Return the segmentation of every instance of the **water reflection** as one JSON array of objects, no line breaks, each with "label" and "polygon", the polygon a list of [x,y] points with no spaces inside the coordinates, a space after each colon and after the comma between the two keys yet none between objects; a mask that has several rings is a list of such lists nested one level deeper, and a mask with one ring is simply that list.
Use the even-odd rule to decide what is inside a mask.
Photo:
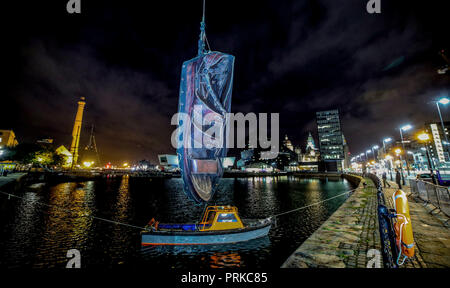
[{"label": "water reflection", "polygon": [[[87,183],[78,184],[76,183],[64,183],[55,186],[50,189],[47,202],[49,206],[44,206],[44,231],[41,240],[35,248],[37,257],[39,257],[46,267],[54,267],[67,261],[66,254],[67,250],[72,249],[79,249],[84,247],[89,237],[89,232],[91,231],[92,219],[93,212],[92,210],[94,199],[94,193],[92,184],[86,185]],[[36,265],[41,267],[41,262]]]},{"label": "water reflection", "polygon": [[[0,266],[15,267],[31,266],[36,267],[64,267],[67,261],[66,252],[70,249],[79,249],[83,257],[83,267],[125,265],[144,265],[157,268],[168,267],[186,268],[195,266],[200,268],[219,267],[279,267],[292,252],[328,218],[346,198],[340,197],[278,218],[276,227],[272,228],[268,236],[250,241],[226,245],[141,247],[140,230],[96,220],[89,216],[95,216],[135,225],[143,226],[153,217],[159,221],[181,223],[199,221],[204,205],[196,205],[185,197],[181,179],[150,179],[144,178],[114,177],[95,181],[57,184],[37,192],[22,191],[20,195],[25,198],[17,200],[6,200],[0,197],[0,206],[5,208],[0,210],[0,228],[5,232],[0,235]],[[326,199],[351,189],[350,185],[347,181],[340,179],[326,181],[318,179],[305,179],[283,176],[281,177],[259,177],[236,179],[230,178],[222,179],[218,191],[214,196],[211,204],[237,205],[241,218],[263,218]],[[38,201],[50,206],[37,205]]]}]

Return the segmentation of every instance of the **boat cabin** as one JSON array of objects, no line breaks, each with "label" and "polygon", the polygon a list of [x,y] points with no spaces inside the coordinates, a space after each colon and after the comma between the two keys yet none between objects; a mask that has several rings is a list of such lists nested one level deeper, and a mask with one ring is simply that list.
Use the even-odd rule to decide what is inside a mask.
[{"label": "boat cabin", "polygon": [[245,228],[238,214],[238,209],[233,206],[208,206],[205,211],[203,217],[201,221],[198,225],[198,229],[201,231],[227,230],[232,229],[240,229]]}]

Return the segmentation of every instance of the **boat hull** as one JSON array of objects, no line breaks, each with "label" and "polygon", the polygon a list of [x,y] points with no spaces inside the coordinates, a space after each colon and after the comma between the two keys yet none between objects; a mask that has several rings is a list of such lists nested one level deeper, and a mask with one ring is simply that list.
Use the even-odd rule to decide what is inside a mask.
[{"label": "boat hull", "polygon": [[146,232],[142,232],[142,246],[159,245],[203,245],[226,244],[247,241],[268,235],[271,227],[270,222],[260,227],[256,227],[251,229],[242,229],[215,231],[186,231],[168,232],[164,231]]}]

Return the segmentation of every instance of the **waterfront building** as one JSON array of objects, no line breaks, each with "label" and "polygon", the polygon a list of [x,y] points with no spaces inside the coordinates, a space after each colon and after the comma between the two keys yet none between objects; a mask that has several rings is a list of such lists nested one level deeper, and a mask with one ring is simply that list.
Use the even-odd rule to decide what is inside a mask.
[{"label": "waterfront building", "polygon": [[264,162],[256,162],[245,166],[244,170],[247,172],[252,172],[256,173],[261,172],[273,172],[274,168],[270,165]]},{"label": "waterfront building", "polygon": [[155,169],[156,167],[157,166],[153,164],[149,161],[144,159],[142,160],[140,160],[135,168],[139,171],[150,171]]},{"label": "waterfront building", "polygon": [[317,171],[318,169],[319,158],[320,156],[319,149],[316,148],[314,139],[311,133],[310,131],[306,142],[305,153],[301,155],[301,158],[299,162],[299,170]]},{"label": "waterfront building", "polygon": [[[241,159],[237,161],[237,168],[241,169],[245,169],[245,165],[247,165],[247,164],[255,161],[256,159],[255,152],[253,148],[249,148],[251,149],[246,149],[240,152]],[[259,157],[258,158],[259,160]]]},{"label": "waterfront building", "polygon": [[225,170],[230,169],[232,169],[234,167],[235,161],[236,158],[234,157],[226,157],[222,159],[222,166]]},{"label": "waterfront building", "polygon": [[72,155],[68,149],[65,146],[61,145],[55,150],[56,154],[60,155],[63,157],[64,161],[62,166],[64,167],[62,168],[70,168],[72,164]]},{"label": "waterfront building", "polygon": [[297,155],[297,161],[300,162],[302,161],[302,150],[300,146],[295,146],[294,149],[294,151]]},{"label": "waterfront building", "polygon": [[312,135],[310,131],[307,139],[306,151],[315,151],[316,149],[315,143]]},{"label": "waterfront building", "polygon": [[19,144],[16,138],[15,134],[13,130],[0,130],[0,149],[4,147],[13,147]]},{"label": "waterfront building", "polygon": [[316,112],[316,119],[319,138],[319,146],[321,159],[324,163],[323,170],[328,171],[342,171],[344,156],[344,146],[341,125],[338,109],[333,110],[321,111]]},{"label": "waterfront building", "polygon": [[285,135],[285,138],[283,142],[283,145],[287,148],[292,151],[294,151],[294,148],[291,141],[289,140],[287,135]]},{"label": "waterfront building", "polygon": [[161,154],[163,155],[158,155],[159,163],[163,170],[172,170],[177,169],[179,168],[179,164],[178,157],[177,155]]},{"label": "waterfront building", "polygon": [[44,138],[37,140],[36,143],[42,145],[49,145],[53,144],[53,139],[51,138]]},{"label": "waterfront building", "polygon": [[450,162],[450,158],[449,147],[450,143],[447,142],[450,137],[449,134],[450,122],[444,122],[444,127],[442,127],[442,123],[425,123],[425,131],[430,135],[431,139],[430,152],[437,160],[440,163]]}]

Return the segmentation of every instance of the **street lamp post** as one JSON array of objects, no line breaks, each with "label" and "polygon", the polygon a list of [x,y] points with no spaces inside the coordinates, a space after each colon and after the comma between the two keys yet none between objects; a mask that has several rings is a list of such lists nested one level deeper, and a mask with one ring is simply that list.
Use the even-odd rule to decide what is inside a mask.
[{"label": "street lamp post", "polygon": [[[362,163],[362,169],[361,167],[363,174],[365,171],[364,172],[365,169],[365,163],[362,159],[364,158],[362,158],[364,155],[364,153],[360,153],[360,155]],[[366,156],[367,158],[367,155]]]},{"label": "street lamp post", "polygon": [[384,154],[386,154],[386,147],[385,143],[388,143],[392,141],[392,139],[390,138],[386,138],[384,139],[383,140],[383,146]]},{"label": "street lamp post", "polygon": [[[409,125],[405,125],[400,128],[399,128],[401,139],[403,151],[405,151],[403,136],[402,131],[407,131],[411,129],[412,127],[412,126],[408,124]],[[405,159],[406,163],[408,176],[410,175],[409,165],[408,163],[408,159],[407,155],[405,155]]]},{"label": "street lamp post", "polygon": [[372,152],[374,157],[374,160],[377,161],[378,159],[378,157],[376,155],[374,150],[379,149],[379,146],[378,145],[374,145],[372,148]]},{"label": "street lamp post", "polygon": [[403,171],[403,164],[401,155],[402,151],[401,149],[396,149],[395,152],[398,157],[399,157],[400,163],[400,168],[402,181],[403,185],[407,185],[406,184]]},{"label": "street lamp post", "polygon": [[392,170],[392,156],[388,155],[386,155],[385,158],[387,160],[388,168],[390,175],[391,181],[393,181]]}]

